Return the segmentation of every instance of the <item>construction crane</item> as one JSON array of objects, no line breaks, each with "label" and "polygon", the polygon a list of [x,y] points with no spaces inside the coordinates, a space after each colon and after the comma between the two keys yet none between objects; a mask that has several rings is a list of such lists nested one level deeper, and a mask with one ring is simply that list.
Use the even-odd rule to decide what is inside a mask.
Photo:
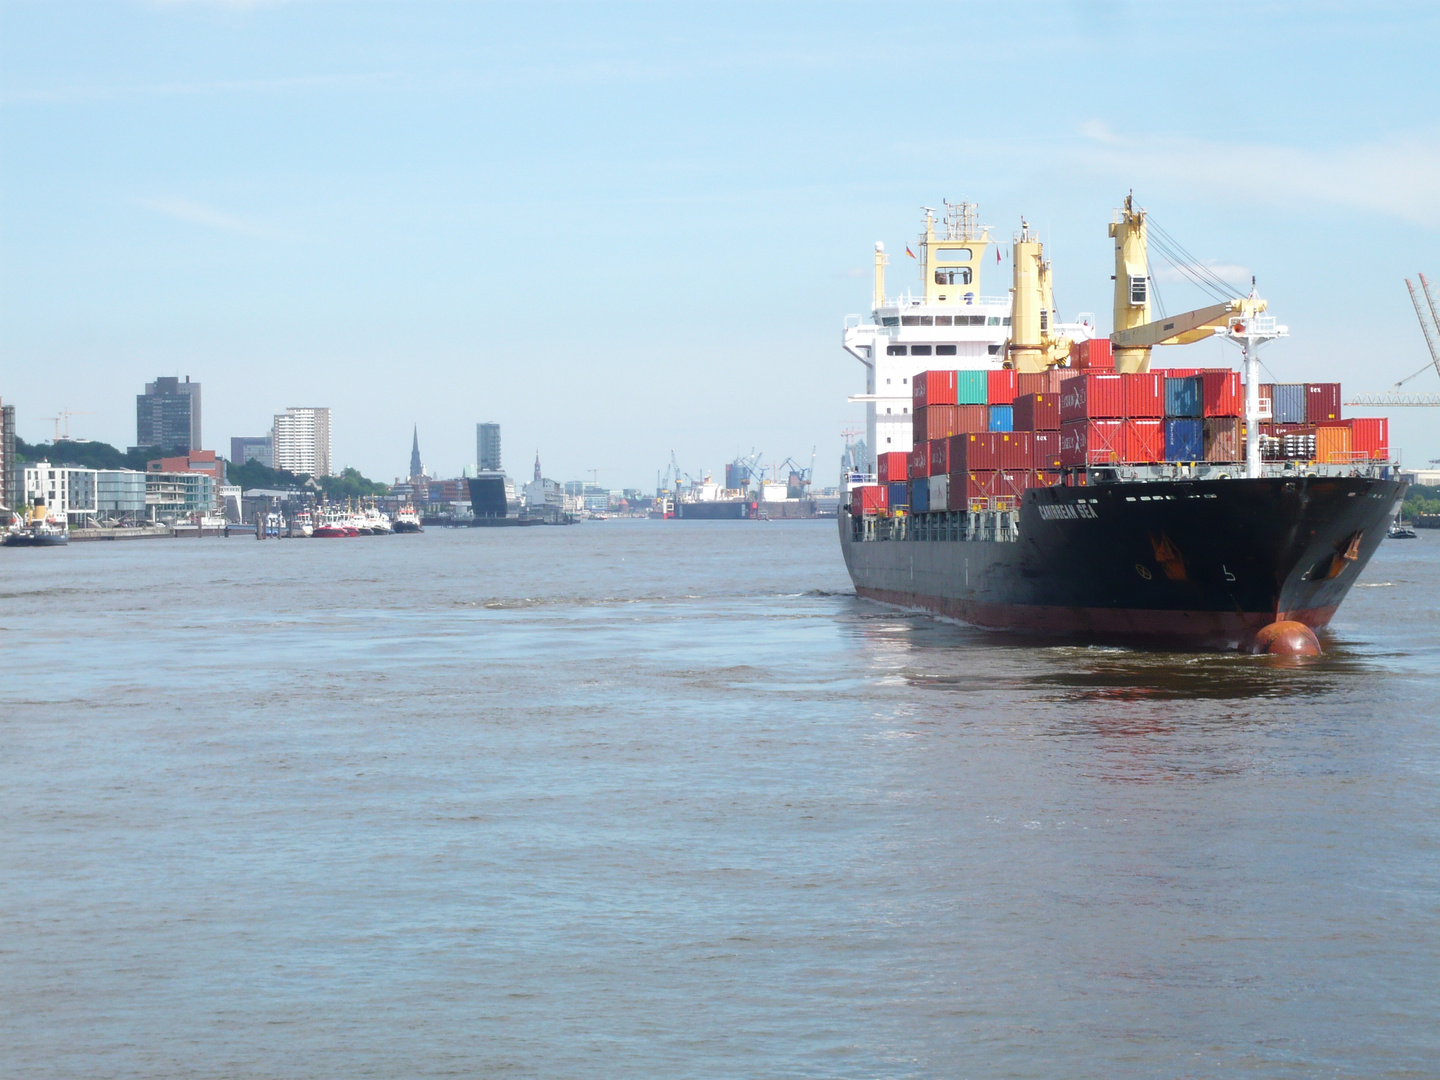
[{"label": "construction crane", "polygon": [[[59,416],[40,418],[44,420],[54,421],[55,426],[53,442],[70,441],[69,421],[72,416],[85,415],[92,415],[87,411],[75,411],[62,409]],[[63,419],[65,429],[62,436],[60,428]]]},{"label": "construction crane", "polygon": [[1409,278],[1404,279],[1431,357],[1431,362],[1394,384],[1391,392],[1374,394],[1358,394],[1343,404],[1355,407],[1440,407],[1440,394],[1401,393],[1400,389],[1405,383],[1432,368],[1440,375],[1440,349],[1436,342],[1436,334],[1432,332],[1432,323],[1440,329],[1440,317],[1427,278],[1420,272],[1419,278],[1432,321],[1427,320],[1414,284]]}]

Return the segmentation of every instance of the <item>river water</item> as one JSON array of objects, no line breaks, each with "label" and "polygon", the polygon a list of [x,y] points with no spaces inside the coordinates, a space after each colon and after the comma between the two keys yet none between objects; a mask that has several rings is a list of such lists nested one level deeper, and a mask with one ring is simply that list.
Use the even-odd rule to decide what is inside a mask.
[{"label": "river water", "polygon": [[609,521],[566,529],[462,530],[348,541],[165,540],[0,552],[4,668],[0,683],[0,1073],[7,1077],[1414,1077],[1440,1074],[1440,534],[1383,545],[1313,662],[1036,646],[893,611],[853,597],[830,522],[701,523]]}]

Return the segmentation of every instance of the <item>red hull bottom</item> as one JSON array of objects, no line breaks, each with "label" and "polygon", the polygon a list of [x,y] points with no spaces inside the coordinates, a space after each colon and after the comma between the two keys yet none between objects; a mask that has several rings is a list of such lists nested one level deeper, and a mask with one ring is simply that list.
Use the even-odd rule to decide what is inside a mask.
[{"label": "red hull bottom", "polygon": [[857,586],[858,596],[901,607],[922,610],[984,629],[1015,631],[1042,636],[1117,642],[1146,646],[1173,645],[1188,648],[1253,651],[1257,631],[1275,621],[1294,620],[1318,631],[1328,624],[1337,610],[1335,606],[1283,612],[1257,612],[1063,607],[979,602]]}]

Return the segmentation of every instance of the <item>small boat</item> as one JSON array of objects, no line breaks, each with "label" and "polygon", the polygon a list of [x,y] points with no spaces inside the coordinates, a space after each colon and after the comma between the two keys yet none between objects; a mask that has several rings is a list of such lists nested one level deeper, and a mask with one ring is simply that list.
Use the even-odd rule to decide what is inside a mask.
[{"label": "small boat", "polygon": [[52,518],[46,514],[44,502],[36,502],[31,508],[27,517],[12,524],[4,537],[4,545],[20,547],[47,547],[67,545],[69,540],[68,523],[63,519]]},{"label": "small boat", "polygon": [[1387,539],[1417,539],[1417,532],[1404,520],[1403,515],[1399,515],[1392,523],[1387,533]]},{"label": "small boat", "polygon": [[392,527],[394,533],[418,533],[424,531],[421,521],[412,504],[408,504],[401,508],[393,522]]}]

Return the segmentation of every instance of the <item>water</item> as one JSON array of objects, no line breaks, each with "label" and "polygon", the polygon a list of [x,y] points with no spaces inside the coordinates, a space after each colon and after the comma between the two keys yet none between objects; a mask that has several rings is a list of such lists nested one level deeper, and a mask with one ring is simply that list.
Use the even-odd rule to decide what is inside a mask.
[{"label": "water", "polygon": [[1440,780],[1435,699],[1440,658],[1440,534],[1382,546],[1315,663],[1042,646],[996,638],[855,600],[829,523],[607,522],[565,529],[431,531],[421,536],[332,541],[154,540],[1,554],[0,1073],[8,1077],[984,1077],[1435,1076],[1440,1055]]}]

